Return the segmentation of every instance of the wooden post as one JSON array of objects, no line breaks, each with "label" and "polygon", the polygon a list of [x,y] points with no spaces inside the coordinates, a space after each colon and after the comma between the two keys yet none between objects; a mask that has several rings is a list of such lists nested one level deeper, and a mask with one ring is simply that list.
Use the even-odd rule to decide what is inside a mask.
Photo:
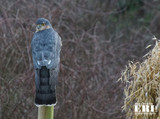
[{"label": "wooden post", "polygon": [[53,119],[54,117],[54,106],[42,106],[38,107],[38,119]]}]

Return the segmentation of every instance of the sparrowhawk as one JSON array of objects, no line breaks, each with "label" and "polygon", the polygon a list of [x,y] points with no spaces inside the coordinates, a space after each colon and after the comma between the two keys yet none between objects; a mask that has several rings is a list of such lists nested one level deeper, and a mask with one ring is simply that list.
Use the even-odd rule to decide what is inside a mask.
[{"label": "sparrowhawk", "polygon": [[56,85],[58,78],[59,69],[60,59],[60,53],[62,44],[61,42],[61,38],[57,32],[53,29],[51,24],[47,19],[43,18],[39,18],[36,23],[36,31],[33,36],[31,44],[32,52],[32,56],[35,72],[35,80],[36,88],[35,103],[37,106],[42,105],[55,105],[56,103]]}]

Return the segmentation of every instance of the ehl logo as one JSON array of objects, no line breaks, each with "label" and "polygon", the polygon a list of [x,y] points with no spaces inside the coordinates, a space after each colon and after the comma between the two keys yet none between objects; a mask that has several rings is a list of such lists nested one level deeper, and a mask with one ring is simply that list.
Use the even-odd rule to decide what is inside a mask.
[{"label": "ehl logo", "polygon": [[135,103],[135,115],[146,114],[150,114],[151,115],[156,113],[157,111],[155,107],[152,103]]}]

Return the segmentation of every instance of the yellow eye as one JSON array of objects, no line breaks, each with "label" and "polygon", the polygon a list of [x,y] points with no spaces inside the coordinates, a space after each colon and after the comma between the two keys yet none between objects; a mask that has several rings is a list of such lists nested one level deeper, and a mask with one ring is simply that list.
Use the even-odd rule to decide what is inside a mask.
[{"label": "yellow eye", "polygon": [[45,26],[44,22],[42,25],[43,26]]}]

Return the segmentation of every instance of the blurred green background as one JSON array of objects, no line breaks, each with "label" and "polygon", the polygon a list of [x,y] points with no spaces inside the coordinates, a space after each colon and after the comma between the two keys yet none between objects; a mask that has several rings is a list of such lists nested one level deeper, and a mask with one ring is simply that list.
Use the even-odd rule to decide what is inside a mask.
[{"label": "blurred green background", "polygon": [[160,31],[160,1],[156,0],[53,0],[1,0],[0,3],[0,80],[0,119],[37,119],[37,108],[34,104],[35,85],[34,82],[34,72],[31,54],[31,40],[35,30],[35,23],[38,18],[43,17],[50,20],[55,30],[59,33],[62,38],[61,67],[57,89],[58,104],[55,107],[55,119],[125,119],[125,112],[120,111],[123,104],[123,89],[124,85],[117,81],[128,60],[137,61],[143,61],[143,55],[148,52],[147,46],[155,43],[152,39],[154,34],[158,39],[160,36],[159,29]]}]

